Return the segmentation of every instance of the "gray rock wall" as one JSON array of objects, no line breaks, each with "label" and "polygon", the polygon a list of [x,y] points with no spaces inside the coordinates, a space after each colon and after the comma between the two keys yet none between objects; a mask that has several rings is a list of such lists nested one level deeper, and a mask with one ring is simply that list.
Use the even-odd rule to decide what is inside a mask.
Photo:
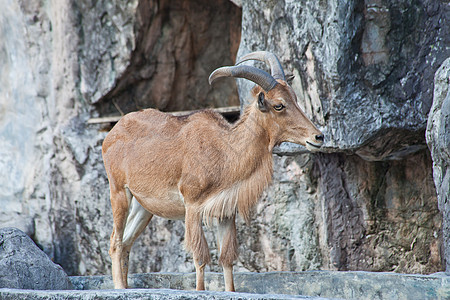
[{"label": "gray rock wall", "polygon": [[[277,53],[287,71],[295,76],[292,86],[299,97],[299,103],[321,128],[326,136],[325,147],[332,151],[351,151],[368,160],[381,160],[399,157],[426,147],[423,138],[428,112],[432,103],[433,79],[435,71],[450,54],[449,43],[449,6],[439,1],[382,1],[378,0],[356,1],[278,1],[262,0],[258,1],[242,1],[243,16],[242,23],[243,30],[238,56],[253,51],[263,49]],[[241,81],[240,89],[241,101],[245,103],[250,83]]]},{"label": "gray rock wall", "polygon": [[[64,1],[36,2],[0,0],[4,9],[0,15],[0,58],[2,65],[0,72],[0,133],[2,141],[0,165],[1,178],[0,185],[0,227],[11,226],[19,227],[32,237],[51,259],[61,264],[69,274],[103,274],[109,272],[110,266],[108,251],[112,221],[107,180],[101,157],[101,144],[106,132],[101,126],[88,126],[86,122],[90,117],[139,109],[150,105],[161,108],[182,109],[216,105],[220,106],[238,104],[238,99],[233,81],[212,89],[207,84],[207,76],[210,71],[224,63],[232,63],[236,54],[240,33],[240,9],[225,0],[207,5],[201,1],[128,1],[117,3],[110,1]],[[183,224],[172,224],[160,221],[154,222],[152,243],[159,245],[170,236],[174,236],[172,256],[167,256],[167,247],[161,246],[155,253],[138,250],[149,248],[144,238],[133,257],[137,269],[156,270],[169,266],[169,270],[191,270],[191,263],[186,263],[186,267],[175,265],[173,257],[180,257],[180,261],[187,261],[182,245]],[[148,86],[163,86],[167,83],[173,86],[159,93],[157,97],[149,98]],[[195,89],[188,89],[186,78]],[[149,261],[148,265],[140,266],[142,261]],[[193,105],[195,99],[200,99],[199,104]]]},{"label": "gray rock wall", "polygon": [[[296,193],[296,199],[309,199],[312,195],[307,190],[315,190],[314,195],[321,203],[313,223],[316,227],[322,267],[344,269],[391,270],[417,272],[427,272],[441,268],[439,239],[441,224],[431,172],[432,162],[427,152],[424,136],[428,112],[433,101],[433,75],[446,57],[450,56],[448,26],[449,6],[438,1],[417,1],[412,3],[405,1],[324,1],[317,2],[275,1],[242,1],[243,17],[241,42],[238,55],[261,49],[267,49],[278,54],[288,73],[295,75],[292,85],[304,110],[320,126],[326,137],[326,152],[343,152],[351,155],[336,154],[322,155],[314,158],[319,173],[315,179],[311,179],[307,189],[289,189],[289,193]],[[247,103],[247,92],[252,84],[239,79],[241,103]],[[300,147],[283,146],[277,151],[281,153],[304,153]],[[309,260],[318,261],[318,253]],[[427,236],[422,245],[416,243]],[[279,172],[286,172],[286,168],[279,168]]]},{"label": "gray rock wall", "polygon": [[[14,225],[25,229],[52,259],[60,263],[68,273],[77,273],[82,255],[79,245],[82,238],[81,229],[76,221],[79,203],[85,204],[86,195],[92,198],[91,190],[101,186],[102,195],[107,184],[103,176],[99,176],[97,171],[103,172],[100,162],[99,146],[101,142],[98,132],[86,130],[84,126],[91,110],[89,105],[95,95],[101,94],[112,85],[117,75],[108,71],[113,64],[119,70],[123,61],[129,59],[132,49],[113,42],[119,37],[126,39],[133,33],[128,26],[111,32],[107,36],[100,32],[98,15],[104,15],[104,21],[110,18],[119,19],[118,14],[108,15],[111,5],[101,5],[97,7],[73,1],[53,1],[45,5],[41,2],[15,1],[4,0],[2,5],[9,14],[2,15],[2,33],[5,37],[0,45],[7,68],[2,70],[3,85],[11,89],[2,94],[2,106],[9,106],[11,111],[2,110],[4,143],[14,145],[3,157],[2,178],[9,178],[2,181],[14,186],[18,192],[7,188],[0,198],[3,219],[11,219],[11,211],[14,207],[17,218]],[[136,2],[125,7],[130,18],[135,18]],[[91,26],[97,30],[85,29],[83,21],[88,20],[91,14]],[[86,70],[93,56],[97,57],[95,68]],[[111,59],[103,59],[105,52],[112,52]],[[12,196],[3,196],[14,191]],[[25,75],[15,77],[15,73]]]},{"label": "gray rock wall", "polygon": [[[194,1],[179,0],[149,1],[139,1],[134,25],[136,29],[135,41],[126,41],[131,45],[135,44],[135,48],[126,68],[113,88],[106,93],[99,94],[96,110],[102,114],[118,114],[118,108],[125,113],[148,107],[153,107],[165,111],[190,110],[208,107],[218,107],[239,104],[235,83],[231,81],[222,81],[213,89],[207,84],[208,76],[216,67],[233,64],[239,46],[241,10],[227,0],[211,1],[194,0]],[[96,54],[109,48],[102,44]],[[116,74],[115,70],[104,70],[106,74]],[[90,72],[94,77],[97,72]],[[116,28],[122,28],[119,23]],[[92,47],[87,47],[89,53]],[[87,61],[88,65],[95,67]]]},{"label": "gray rock wall", "polygon": [[442,65],[436,73],[435,80],[434,99],[432,107],[430,111],[427,129],[427,141],[430,148],[433,159],[433,172],[437,195],[439,208],[443,215],[443,242],[445,246],[445,251],[444,256],[446,263],[446,270],[450,272],[450,207],[449,203],[450,195],[450,88],[450,59],[447,59]]},{"label": "gray rock wall", "polygon": [[[27,232],[49,257],[71,274],[110,274],[109,240],[112,224],[108,185],[101,158],[101,144],[109,125],[87,125],[88,118],[124,112],[150,106],[171,110],[238,104],[233,80],[224,81],[213,89],[206,84],[209,72],[219,66],[233,63],[238,48],[239,54],[254,50],[265,49],[277,53],[287,71],[296,75],[293,86],[305,111],[326,133],[328,154],[285,156],[274,156],[274,181],[255,209],[254,220],[249,227],[238,219],[240,254],[236,269],[254,271],[332,269],[432,273],[442,269],[440,250],[441,219],[432,177],[432,161],[425,147],[424,132],[433,84],[429,79],[448,53],[445,45],[448,38],[448,7],[439,1],[416,1],[412,7],[403,2],[318,1],[242,1],[242,10],[227,1],[159,1],[87,1],[63,1],[35,2],[0,0],[3,8],[0,17],[0,134],[3,146],[0,150],[0,182],[0,227],[13,225]],[[155,218],[136,243],[131,253],[130,272],[167,271],[194,271],[192,259],[183,249],[184,223]],[[210,270],[219,271],[212,228],[206,230],[214,260]],[[246,89],[240,82],[239,88],[244,104]]]},{"label": "gray rock wall", "polygon": [[[27,50],[28,46],[25,39],[24,32],[26,21],[22,16],[17,16],[20,11],[19,5],[13,1],[2,1],[3,10],[0,21],[0,38],[2,42],[0,46],[0,60],[3,67],[0,76],[1,83],[0,87],[1,119],[0,139],[2,140],[1,159],[0,177],[5,179],[0,181],[0,192],[2,204],[0,210],[1,219],[3,223],[11,219],[9,215],[21,213],[23,209],[21,199],[26,187],[32,179],[31,172],[36,155],[33,147],[36,140],[35,127],[40,120],[37,110],[40,104],[34,97],[37,93],[37,86],[33,79],[31,64]],[[29,233],[33,233],[33,226],[29,226],[30,222],[26,216],[20,216],[23,225],[16,224]]]},{"label": "gray rock wall", "polygon": [[265,271],[282,270],[299,271],[319,269],[344,270],[391,271],[411,273],[432,273],[441,269],[440,242],[441,215],[437,207],[437,202],[433,182],[430,156],[425,150],[400,161],[376,162],[368,162],[355,155],[349,156],[338,154],[303,155],[292,157],[275,157],[276,172],[274,182],[257,205],[255,216],[255,222],[250,228],[243,224],[239,227],[240,245],[239,264],[250,271]]},{"label": "gray rock wall", "polygon": [[[303,297],[324,297],[328,299],[406,299],[410,300],[415,299],[419,300],[428,299],[445,299],[450,296],[449,277],[441,273],[426,275],[419,275],[399,274],[379,272],[360,272],[312,271],[306,272],[277,272],[255,273],[244,272],[235,274],[235,281],[236,291],[247,294],[239,294],[224,292],[223,275],[216,273],[205,273],[205,285],[208,292],[196,292],[201,295],[213,291],[221,291],[221,295],[239,299],[245,295],[257,299],[265,297],[271,298],[279,294],[284,300],[292,296]],[[195,289],[195,273],[149,273],[145,274],[134,274],[128,277],[131,288],[138,289],[153,287],[146,292],[156,291],[161,288],[169,287],[173,290],[183,290],[187,291]],[[75,290],[90,290],[94,295],[100,289],[110,289],[114,285],[110,276],[102,276],[84,277],[70,277]],[[108,295],[108,291],[103,291],[104,295]],[[191,297],[195,298],[195,294]]]}]

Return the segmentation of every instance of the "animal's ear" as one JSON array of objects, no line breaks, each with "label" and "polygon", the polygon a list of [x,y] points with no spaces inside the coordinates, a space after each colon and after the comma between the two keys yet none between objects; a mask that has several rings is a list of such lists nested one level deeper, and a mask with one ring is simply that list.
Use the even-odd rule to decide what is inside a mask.
[{"label": "animal's ear", "polygon": [[293,80],[294,80],[295,76],[296,75],[290,74],[286,74],[286,82],[290,85],[291,85]]},{"label": "animal's ear", "polygon": [[265,101],[265,96],[263,92],[260,92],[258,96],[258,107],[260,111],[265,112],[267,111],[267,107]]}]

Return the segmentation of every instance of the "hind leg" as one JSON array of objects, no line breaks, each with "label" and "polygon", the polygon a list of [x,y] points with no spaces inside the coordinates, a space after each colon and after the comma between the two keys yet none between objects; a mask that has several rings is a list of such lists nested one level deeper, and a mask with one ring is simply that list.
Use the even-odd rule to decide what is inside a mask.
[{"label": "hind leg", "polygon": [[127,278],[129,262],[129,257],[131,248],[133,244],[138,237],[145,229],[154,215],[143,208],[135,198],[133,198],[131,204],[130,213],[127,219],[123,239],[123,251],[121,263],[122,267],[122,272],[123,280],[126,284],[127,288]]},{"label": "hind leg", "polygon": [[112,275],[115,289],[122,289],[126,288],[126,279],[124,282],[123,277],[122,259],[123,251],[123,235],[125,227],[125,223],[128,216],[129,208],[129,202],[126,193],[125,189],[118,190],[112,186],[110,187],[111,193],[111,203],[113,214],[114,223],[110,241],[110,248],[109,253],[111,258],[112,264]]}]

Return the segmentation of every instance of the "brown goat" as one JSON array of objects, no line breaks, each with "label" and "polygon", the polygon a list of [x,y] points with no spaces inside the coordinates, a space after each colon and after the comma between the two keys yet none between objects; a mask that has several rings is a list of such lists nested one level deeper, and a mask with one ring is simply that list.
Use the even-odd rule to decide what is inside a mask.
[{"label": "brown goat", "polygon": [[196,271],[196,290],[204,290],[204,266],[210,262],[210,254],[202,227],[202,222],[210,224],[212,219],[218,225],[218,246],[220,253],[219,259],[224,271],[226,291],[234,291],[232,268],[237,256],[235,217],[237,212],[248,222],[250,218],[250,212],[265,188],[269,185],[272,175],[272,149],[281,142],[292,142],[303,145],[314,151],[322,146],[323,135],[298,107],[295,93],[285,80],[284,72],[277,58],[269,52],[255,52],[243,57],[239,63],[251,59],[264,61],[270,65],[271,74],[250,66],[235,66],[219,68],[210,75],[210,83],[220,77],[239,77],[249,79],[257,84],[252,91],[254,102],[248,106],[235,124],[230,124],[220,115],[207,109],[180,118],[151,109],[147,109],[125,115],[114,127],[104,140],[102,150],[103,158],[109,181],[114,222],[110,245],[110,254],[112,261],[112,272],[115,288],[126,288],[129,256],[132,245],[154,215],[169,219],[185,219],[185,248],[193,254]]}]

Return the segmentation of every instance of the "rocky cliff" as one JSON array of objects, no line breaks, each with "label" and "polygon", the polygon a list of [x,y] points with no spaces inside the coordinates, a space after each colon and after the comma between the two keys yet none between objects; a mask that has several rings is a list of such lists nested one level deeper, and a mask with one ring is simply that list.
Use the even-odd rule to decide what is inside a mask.
[{"label": "rocky cliff", "polygon": [[438,199],[438,206],[443,215],[443,223],[442,227],[443,237],[443,242],[445,246],[444,259],[446,262],[446,271],[450,270],[450,242],[450,207],[449,203],[450,195],[450,88],[450,59],[447,58],[436,73],[435,80],[434,99],[432,107],[429,114],[429,118],[427,128],[427,141],[430,148],[433,159],[433,171]]},{"label": "rocky cliff", "polygon": [[[301,106],[321,127],[326,137],[325,151],[342,153],[309,157],[314,160],[315,174],[307,179],[310,183],[301,189],[288,189],[298,199],[317,199],[302,209],[294,210],[301,216],[306,211],[320,211],[308,218],[297,216],[295,223],[305,220],[299,227],[307,233],[298,234],[303,237],[316,230],[307,240],[323,251],[315,253],[313,261],[319,261],[322,267],[340,269],[395,270],[405,272],[427,272],[440,267],[440,247],[438,238],[441,226],[432,179],[431,164],[424,137],[428,113],[433,102],[433,80],[435,71],[450,54],[448,25],[450,13],[448,5],[435,1],[376,1],[313,1],[304,3],[293,1],[242,1],[243,16],[242,23],[243,28],[238,56],[259,49],[266,49],[278,54],[294,78],[292,85],[299,96]],[[291,263],[290,256],[305,255],[298,247],[301,242],[285,253],[284,263]],[[249,83],[239,79],[239,89],[242,103],[246,103]],[[301,147],[285,146],[279,152],[302,153]],[[276,193],[270,200],[278,199]],[[308,265],[298,264],[303,268]]]},{"label": "rocky cliff", "polygon": [[[0,0],[3,8],[0,14],[0,133],[2,144],[0,151],[0,226],[16,226],[27,232],[49,256],[70,274],[103,274],[111,272],[108,251],[112,220],[107,180],[101,160],[101,143],[110,125],[88,125],[88,118],[124,113],[148,106],[170,111],[239,104],[237,90],[244,106],[249,83],[226,80],[212,88],[207,85],[208,74],[218,66],[232,64],[237,56],[255,50],[269,50],[277,54],[288,72],[295,75],[293,86],[305,111],[326,133],[326,153],[310,154],[300,148],[288,145],[278,151],[292,156],[274,155],[274,182],[256,207],[252,224],[247,226],[239,219],[240,256],[237,269],[254,271],[330,269],[432,273],[443,269],[442,248],[450,249],[447,236],[442,245],[442,228],[448,237],[447,218],[443,226],[433,179],[433,159],[435,180],[439,187],[449,183],[443,173],[436,173],[437,156],[427,151],[424,134],[430,106],[435,116],[445,105],[433,105],[433,74],[449,55],[449,4],[441,1],[305,1],[221,1],[185,0],[76,1],[70,0],[42,2]],[[158,271],[192,271],[194,264],[182,248],[184,223],[155,218],[134,246],[131,256],[131,272]],[[212,270],[218,270],[213,232],[207,230],[213,256]],[[449,135],[441,120],[435,127],[439,135]],[[439,188],[438,193],[442,198],[446,189]],[[445,79],[435,85],[445,85]]]}]

